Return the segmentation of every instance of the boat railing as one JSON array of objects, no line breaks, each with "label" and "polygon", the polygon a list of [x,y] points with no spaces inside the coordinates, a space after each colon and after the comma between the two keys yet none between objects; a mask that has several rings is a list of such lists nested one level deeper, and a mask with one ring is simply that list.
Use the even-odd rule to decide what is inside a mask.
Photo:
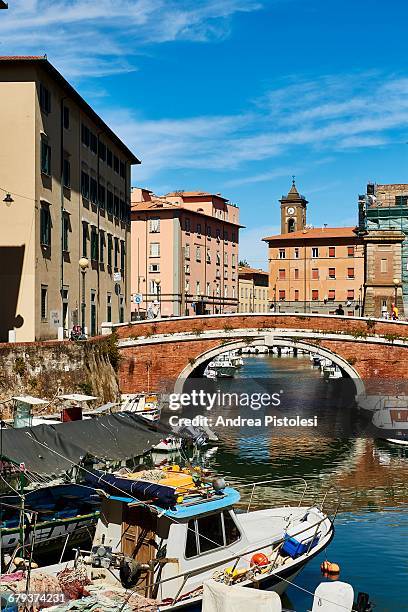
[{"label": "boat railing", "polygon": [[302,484],[303,486],[300,499],[298,503],[298,507],[300,507],[305,497],[308,486],[307,482],[304,478],[298,477],[282,477],[284,478],[272,479],[258,482],[243,484],[233,484],[234,488],[238,490],[246,488],[251,488],[250,497],[246,511],[249,514],[255,493],[256,488],[270,486],[268,485],[275,484],[286,483],[290,482],[295,483]]},{"label": "boat railing", "polygon": [[[277,565],[281,544],[285,541],[285,536],[268,544],[263,543],[252,549],[243,551],[208,564],[203,566],[198,567],[183,573],[156,581],[151,585],[157,593],[159,586],[174,580],[183,578],[183,581],[172,601],[172,606],[177,603],[188,580],[193,577],[204,573],[209,570],[214,569],[228,563],[235,562],[230,571],[231,576],[242,558],[256,553],[263,550],[269,546],[273,545],[273,552],[277,551],[273,558],[268,565],[263,567],[264,572],[269,574],[274,570]],[[316,528],[314,537],[316,537],[320,526],[323,522],[328,521],[333,522],[326,516],[324,516],[311,526]],[[307,526],[297,532],[296,537],[300,536],[304,532],[311,530],[310,523]],[[312,549],[313,539],[312,539],[305,554],[308,556]]]},{"label": "boat railing", "polygon": [[319,507],[321,512],[326,512],[329,516],[329,513],[325,509],[326,502],[328,497],[331,492],[334,492],[336,496],[336,501],[334,510],[330,513],[331,515],[331,519],[333,522],[336,518],[340,508],[341,504],[341,493],[339,489],[336,485],[332,484],[328,486],[324,493],[324,495]]}]

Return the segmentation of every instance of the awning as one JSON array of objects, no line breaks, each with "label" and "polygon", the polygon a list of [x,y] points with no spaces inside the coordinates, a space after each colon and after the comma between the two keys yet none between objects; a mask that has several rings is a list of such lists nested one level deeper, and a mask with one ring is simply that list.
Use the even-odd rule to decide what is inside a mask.
[{"label": "awning", "polygon": [[24,463],[26,469],[30,472],[45,475],[60,475],[70,469],[88,455],[100,460],[123,460],[142,455],[148,451],[163,438],[165,427],[160,431],[146,420],[134,414],[126,413],[116,413],[94,419],[74,421],[52,425],[48,424],[16,429],[2,429],[1,434],[2,457],[16,464]]}]

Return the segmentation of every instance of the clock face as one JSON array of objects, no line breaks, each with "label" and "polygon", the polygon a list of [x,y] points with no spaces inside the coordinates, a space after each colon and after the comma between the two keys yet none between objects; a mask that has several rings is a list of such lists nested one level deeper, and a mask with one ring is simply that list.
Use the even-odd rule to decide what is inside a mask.
[{"label": "clock face", "polygon": [[288,207],[287,209],[287,213],[290,214],[294,214],[295,210],[293,207]]}]

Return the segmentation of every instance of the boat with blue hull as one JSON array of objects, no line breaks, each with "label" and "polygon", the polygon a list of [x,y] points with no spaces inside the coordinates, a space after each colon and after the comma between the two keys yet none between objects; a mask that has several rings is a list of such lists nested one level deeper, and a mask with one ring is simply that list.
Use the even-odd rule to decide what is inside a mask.
[{"label": "boat with blue hull", "polygon": [[83,544],[92,537],[99,515],[100,501],[93,488],[76,484],[61,484],[43,487],[36,490],[26,492],[22,495],[3,495],[0,499],[0,513],[1,519],[0,532],[2,553],[12,555],[16,550],[19,557],[26,547],[30,549],[33,543],[33,555],[57,550],[69,541],[69,548]]}]

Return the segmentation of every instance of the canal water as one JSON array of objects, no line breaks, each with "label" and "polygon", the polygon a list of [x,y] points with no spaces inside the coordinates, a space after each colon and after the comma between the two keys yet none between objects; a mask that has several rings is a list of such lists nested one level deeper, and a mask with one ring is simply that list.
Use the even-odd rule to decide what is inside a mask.
[{"label": "canal water", "polygon": [[[334,539],[324,554],[312,561],[296,579],[296,584],[308,591],[313,591],[322,580],[319,564],[326,558],[341,565],[340,579],[352,584],[356,594],[360,591],[369,593],[377,612],[408,610],[408,448],[395,447],[388,443],[365,437],[346,438],[327,435],[288,436],[275,438],[264,428],[238,427],[223,427],[217,451],[212,457],[210,465],[237,487],[253,481],[260,483],[272,479],[302,477],[308,482],[304,500],[305,505],[316,503],[330,486],[337,487],[340,505],[335,523],[336,532]],[[289,381],[293,392],[298,394],[301,409],[304,388],[315,389],[318,398],[326,385],[318,370],[312,368],[308,357],[278,357],[271,355],[258,355],[244,358],[244,366],[240,368],[233,383],[226,379],[215,382],[220,391],[231,391],[233,385],[243,382],[247,393],[259,389],[259,381],[276,379]],[[259,508],[279,504],[296,502],[303,489],[302,482],[288,480],[285,486],[274,484],[256,487],[252,503]],[[299,611],[311,609],[312,597],[296,587],[289,587],[285,604],[287,608]],[[334,488],[326,496],[325,509],[336,512],[337,494]],[[248,489],[243,488],[242,507],[249,501]],[[315,406],[317,413],[322,408]]]}]

